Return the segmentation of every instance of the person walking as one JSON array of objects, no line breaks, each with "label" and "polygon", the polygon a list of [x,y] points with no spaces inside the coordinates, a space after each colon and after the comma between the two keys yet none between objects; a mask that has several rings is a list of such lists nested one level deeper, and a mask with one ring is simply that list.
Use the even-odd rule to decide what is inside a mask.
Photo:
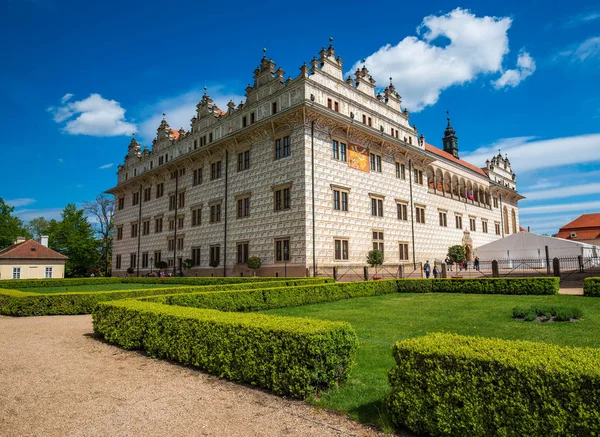
[{"label": "person walking", "polygon": [[475,257],[474,264],[474,266],[475,270],[479,271],[480,266],[480,262],[478,257]]},{"label": "person walking", "polygon": [[424,265],[424,269],[426,277],[426,279],[428,279],[430,278],[431,268],[428,259]]},{"label": "person walking", "polygon": [[434,279],[435,278],[439,277],[438,276],[438,270],[436,265],[434,265],[433,272]]},{"label": "person walking", "polygon": [[450,257],[446,257],[445,262],[445,263],[447,267],[448,271],[452,272],[452,261],[448,258]]}]

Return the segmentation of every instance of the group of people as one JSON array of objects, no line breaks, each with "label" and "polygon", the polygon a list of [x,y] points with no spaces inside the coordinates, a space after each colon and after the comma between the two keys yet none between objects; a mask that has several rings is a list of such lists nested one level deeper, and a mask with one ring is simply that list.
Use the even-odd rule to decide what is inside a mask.
[{"label": "group of people", "polygon": [[[435,263],[432,271],[429,261],[427,260],[423,267],[427,279],[429,279],[431,274],[433,273],[433,277],[436,278],[438,277],[439,273],[437,266]],[[464,270],[467,271],[469,265],[467,260],[457,263],[460,272]],[[452,270],[454,263],[449,257],[446,257],[445,262],[447,269],[447,271],[452,272]],[[478,257],[474,257],[473,266],[475,270],[479,271],[480,267],[480,261]]]}]

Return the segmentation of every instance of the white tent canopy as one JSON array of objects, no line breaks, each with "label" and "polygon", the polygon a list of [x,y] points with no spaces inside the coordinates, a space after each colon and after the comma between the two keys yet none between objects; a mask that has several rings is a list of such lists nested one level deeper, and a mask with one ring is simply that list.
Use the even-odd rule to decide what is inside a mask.
[{"label": "white tent canopy", "polygon": [[546,245],[548,248],[550,259],[568,257],[576,257],[580,255],[584,257],[600,257],[600,247],[585,243],[540,235],[527,232],[519,232],[479,247],[474,249],[474,255],[483,261],[501,260],[532,259],[546,260]]}]

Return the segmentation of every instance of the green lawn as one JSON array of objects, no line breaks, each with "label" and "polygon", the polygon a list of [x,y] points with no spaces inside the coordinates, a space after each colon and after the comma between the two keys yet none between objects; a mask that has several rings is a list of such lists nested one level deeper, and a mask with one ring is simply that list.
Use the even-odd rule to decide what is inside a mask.
[{"label": "green lawn", "polygon": [[[356,367],[352,370],[349,380],[341,385],[326,392],[318,399],[313,400],[316,405],[347,412],[352,418],[388,429],[387,422],[383,413],[382,403],[388,390],[387,373],[392,366],[391,346],[396,340],[419,336],[432,332],[450,332],[460,334],[537,341],[569,346],[581,346],[600,347],[600,299],[587,298],[579,296],[522,296],[443,294],[392,294],[382,296],[350,299],[342,301],[265,311],[267,314],[314,318],[350,322],[356,331],[360,341]],[[512,320],[512,308],[516,306],[528,307],[535,304],[542,305],[561,305],[581,308],[583,312],[583,320],[579,322],[558,322],[547,324]]]},{"label": "green lawn", "polygon": [[149,283],[145,284],[141,283],[113,283],[109,284],[88,285],[74,286],[50,287],[17,288],[21,291],[45,294],[49,293],[70,292],[98,292],[115,290],[138,289],[163,288],[172,288],[186,286],[181,284],[153,284]]}]

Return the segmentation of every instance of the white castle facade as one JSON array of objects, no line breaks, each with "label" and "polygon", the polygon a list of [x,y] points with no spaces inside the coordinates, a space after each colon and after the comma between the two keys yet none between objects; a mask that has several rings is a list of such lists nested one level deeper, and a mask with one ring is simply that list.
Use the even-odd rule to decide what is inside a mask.
[{"label": "white castle facade", "polygon": [[220,110],[205,93],[198,105],[189,130],[172,131],[164,118],[149,151],[132,139],[124,164],[119,166],[117,186],[108,191],[116,197],[113,274],[123,276],[131,266],[138,275],[147,274],[161,260],[172,270],[178,269],[187,258],[193,261],[190,275],[249,275],[246,263],[248,256],[261,257],[260,275],[310,276],[323,267],[365,264],[368,251],[376,247],[384,252],[384,264],[395,265],[444,259],[449,245],[464,244],[470,257],[474,248],[519,231],[518,201],[523,198],[516,192],[516,179],[507,158],[497,155],[482,169],[459,159],[457,138],[449,120],[440,149],[428,144],[409,122],[409,114],[391,82],[382,93],[376,93],[375,82],[365,67],[356,71],[355,78],[343,78],[342,61],[331,46],[305,65],[295,79],[284,79],[284,72],[264,56],[254,75],[254,84],[246,87],[246,101],[236,105],[230,101],[226,111]]}]

